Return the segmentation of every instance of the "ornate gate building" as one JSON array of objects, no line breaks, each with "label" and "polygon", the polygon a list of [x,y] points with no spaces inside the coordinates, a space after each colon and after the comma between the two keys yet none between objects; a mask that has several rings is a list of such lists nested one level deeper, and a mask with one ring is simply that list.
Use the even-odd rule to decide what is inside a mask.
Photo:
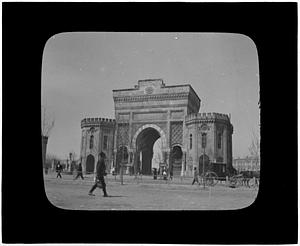
[{"label": "ornate gate building", "polygon": [[85,172],[93,172],[99,154],[102,150],[107,156],[107,165],[108,171],[112,166],[119,172],[121,162],[126,168],[127,172],[132,174],[137,172],[147,175],[152,173],[153,147],[155,142],[160,138],[162,156],[159,166],[164,167],[175,176],[184,175],[192,175],[193,167],[198,167],[199,171],[213,168],[219,175],[232,168],[232,138],[233,128],[228,115],[215,113],[198,113],[200,108],[200,100],[198,96],[190,85],[183,85],[169,86],[165,85],[162,79],[148,79],[138,81],[134,88],[113,90],[113,96],[115,107],[115,119],[91,118],[83,119],[81,123],[82,132],[81,153],[83,168]]}]

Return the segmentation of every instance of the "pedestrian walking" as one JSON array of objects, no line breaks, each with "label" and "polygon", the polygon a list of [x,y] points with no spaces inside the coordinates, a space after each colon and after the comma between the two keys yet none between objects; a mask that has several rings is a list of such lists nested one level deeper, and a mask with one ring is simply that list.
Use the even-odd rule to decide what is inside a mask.
[{"label": "pedestrian walking", "polygon": [[169,179],[172,180],[173,178],[173,168],[171,168],[170,171],[169,176],[170,174]]},{"label": "pedestrian walking", "polygon": [[58,177],[62,178],[61,174],[62,170],[62,166],[58,160],[58,162],[56,166],[57,177],[55,178],[59,178]]},{"label": "pedestrian walking", "polygon": [[77,168],[77,176],[73,179],[75,180],[79,177],[81,177],[82,181],[84,179],[82,171],[82,166],[81,162],[80,162]]},{"label": "pedestrian walking", "polygon": [[104,178],[105,175],[106,177],[106,170],[105,159],[105,155],[102,151],[99,155],[99,159],[97,163],[96,170],[96,178],[95,183],[92,187],[88,194],[92,196],[94,196],[93,192],[97,187],[102,188],[104,195],[102,196],[107,197],[108,197],[108,195],[106,191],[106,186]]},{"label": "pedestrian walking", "polygon": [[166,168],[164,168],[162,173],[164,181],[165,180],[167,180],[167,173]]},{"label": "pedestrian walking", "polygon": [[157,168],[153,168],[153,179],[156,180],[157,178]]},{"label": "pedestrian walking", "polygon": [[196,181],[199,185],[198,175],[199,175],[198,171],[196,167],[194,167],[194,177],[193,175],[194,178],[192,184],[193,185]]}]

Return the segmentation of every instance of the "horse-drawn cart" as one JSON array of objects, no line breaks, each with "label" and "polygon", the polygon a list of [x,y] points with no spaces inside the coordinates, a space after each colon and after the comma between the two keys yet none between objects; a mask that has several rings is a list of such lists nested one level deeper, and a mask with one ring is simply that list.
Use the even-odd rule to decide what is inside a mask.
[{"label": "horse-drawn cart", "polygon": [[244,180],[243,174],[236,174],[238,175],[234,175],[230,177],[229,178],[229,184],[230,186],[234,186],[235,187],[243,184],[243,178]]},{"label": "horse-drawn cart", "polygon": [[243,171],[238,174],[234,175],[229,178],[229,182],[230,186],[235,186],[233,187],[239,186],[254,187],[258,187],[260,174],[259,172],[249,171]]},{"label": "horse-drawn cart", "polygon": [[207,186],[215,186],[218,182],[218,177],[216,173],[212,171],[207,171],[209,172],[205,172],[204,175],[202,174],[198,177],[200,177],[200,181],[199,185],[203,184],[203,183]]}]

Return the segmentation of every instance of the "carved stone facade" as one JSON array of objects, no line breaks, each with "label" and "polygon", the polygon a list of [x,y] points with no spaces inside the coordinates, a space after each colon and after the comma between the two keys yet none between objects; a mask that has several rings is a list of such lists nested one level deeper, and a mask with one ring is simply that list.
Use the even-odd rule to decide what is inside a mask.
[{"label": "carved stone facade", "polygon": [[[81,154],[84,171],[92,170],[91,157],[92,155],[96,164],[98,154],[102,151],[108,156],[107,166],[109,170],[113,165],[118,173],[121,162],[129,173],[151,174],[151,162],[153,155],[153,146],[157,139],[161,138],[163,158],[160,164],[175,176],[182,175],[192,175],[192,171],[195,166],[201,171],[204,163],[214,164],[214,168],[219,172],[232,168],[232,139],[233,127],[227,115],[214,113],[198,113],[200,108],[200,100],[198,96],[190,85],[166,86],[162,79],[149,79],[138,81],[134,88],[113,90],[113,97],[115,105],[115,120],[97,118],[93,120],[84,118],[81,125],[82,129],[82,137]],[[206,147],[202,146],[202,138],[205,134]],[[92,141],[96,142],[94,146],[90,146]]]}]

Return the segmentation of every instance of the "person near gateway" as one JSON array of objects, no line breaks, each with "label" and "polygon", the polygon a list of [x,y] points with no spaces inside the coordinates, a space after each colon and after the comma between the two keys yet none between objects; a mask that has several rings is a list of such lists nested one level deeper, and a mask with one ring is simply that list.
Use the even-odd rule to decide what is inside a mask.
[{"label": "person near gateway", "polygon": [[57,174],[56,178],[60,177],[61,178],[62,178],[61,174],[62,170],[62,164],[61,166],[60,162],[59,160],[56,166],[56,170]]},{"label": "person near gateway", "polygon": [[95,183],[90,190],[88,194],[91,196],[94,196],[93,192],[97,187],[102,188],[104,195],[102,196],[107,197],[108,197],[107,191],[106,190],[106,186],[104,178],[105,175],[106,177],[106,170],[105,159],[105,155],[102,151],[99,155],[99,159],[97,163],[96,170],[96,178]]},{"label": "person near gateway", "polygon": [[77,168],[77,176],[73,179],[75,180],[80,177],[81,177],[82,181],[84,179],[82,171],[82,166],[81,162],[80,162]]},{"label": "person near gateway", "polygon": [[173,167],[171,167],[170,170],[169,175],[169,179],[172,180],[173,180]]},{"label": "person near gateway", "polygon": [[194,175],[193,173],[194,177],[192,184],[193,185],[196,181],[199,185],[199,179],[198,178],[199,174],[197,168],[198,167],[194,167]]}]

